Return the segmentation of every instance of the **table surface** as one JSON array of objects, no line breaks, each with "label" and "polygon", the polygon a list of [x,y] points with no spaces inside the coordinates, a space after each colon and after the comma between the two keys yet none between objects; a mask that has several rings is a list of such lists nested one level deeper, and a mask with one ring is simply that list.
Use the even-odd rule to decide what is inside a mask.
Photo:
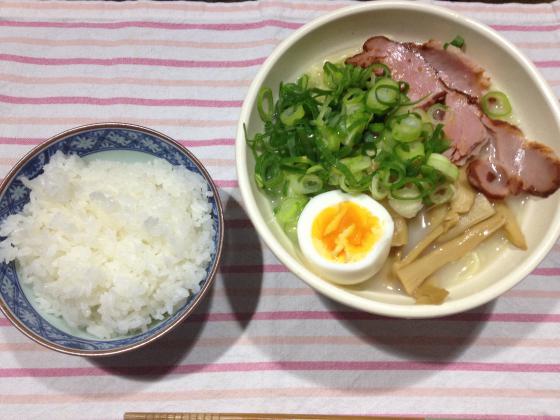
[{"label": "table surface", "polygon": [[[120,419],[125,411],[210,411],[401,415],[518,419],[560,416],[560,249],[559,244],[531,276],[496,301],[466,314],[435,320],[394,320],[358,313],[319,296],[284,268],[261,242],[243,210],[234,167],[234,137],[239,110],[252,77],[276,45],[306,21],[349,3],[272,0],[242,3],[166,3],[33,2],[0,0],[0,177],[31,147],[63,130],[86,123],[115,120],[146,125],[180,140],[203,161],[221,190],[227,222],[224,263],[212,292],[190,320],[154,345],[121,357],[93,360],[54,353],[34,344],[0,316],[0,418]],[[446,3],[441,4],[492,26],[524,51],[533,60],[556,93],[560,94],[560,3],[527,5],[514,4]]]}]

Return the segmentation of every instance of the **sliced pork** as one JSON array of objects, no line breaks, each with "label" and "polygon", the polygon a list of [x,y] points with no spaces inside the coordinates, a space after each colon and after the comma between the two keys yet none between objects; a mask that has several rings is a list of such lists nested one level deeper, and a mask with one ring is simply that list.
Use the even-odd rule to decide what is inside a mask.
[{"label": "sliced pork", "polygon": [[398,43],[380,35],[366,40],[361,53],[347,59],[346,63],[367,67],[375,63],[383,63],[391,70],[393,79],[405,81],[410,84],[409,97],[414,101],[422,99],[418,106],[426,108],[435,103],[443,103],[448,107],[442,118],[445,135],[453,142],[446,154],[455,164],[467,166],[468,179],[473,186],[489,197],[498,199],[524,192],[543,197],[550,195],[560,188],[560,161],[551,149],[544,145],[526,140],[520,129],[506,122],[491,120],[483,114],[479,106],[479,100],[490,84],[490,80],[485,74],[483,69],[474,63],[459,50],[454,48],[443,49],[441,42],[430,41],[422,45],[410,43]]},{"label": "sliced pork", "polygon": [[426,61],[413,45],[415,44],[395,42],[383,36],[377,36],[369,39],[363,44],[363,52],[347,59],[346,63],[362,67],[367,67],[375,63],[380,63],[384,64],[391,70],[392,76],[395,80],[399,80],[406,81],[410,85],[408,95],[413,102],[429,95],[436,95],[444,91],[445,87],[440,80],[436,72]]},{"label": "sliced pork", "polygon": [[391,71],[393,79],[406,81],[410,85],[409,96],[412,101],[423,99],[419,107],[425,108],[437,102],[445,104],[448,108],[443,121],[445,134],[452,142],[451,149],[446,153],[455,164],[462,165],[478,150],[487,142],[489,137],[486,129],[480,121],[481,112],[478,106],[472,104],[471,98],[451,90],[440,80],[438,73],[434,68],[422,55],[421,46],[411,43],[400,43],[389,39],[383,36],[377,36],[369,39],[364,43],[363,52],[347,59],[346,63],[352,64],[362,67],[367,67],[375,63],[385,64]]},{"label": "sliced pork", "polygon": [[481,121],[482,113],[478,105],[472,104],[467,96],[450,90],[445,97],[445,104],[448,108],[443,119],[444,128],[443,129],[446,137],[452,140],[451,146],[445,154],[454,163],[461,166],[465,164],[472,156],[477,154],[486,144],[490,138],[490,134]]},{"label": "sliced pork", "polygon": [[478,100],[490,86],[490,80],[483,69],[467,57],[460,49],[451,46],[447,49],[443,49],[443,44],[439,41],[431,40],[419,47],[420,53],[425,60],[434,68],[441,81],[450,89],[455,90]]},{"label": "sliced pork", "polygon": [[539,143],[527,141],[521,130],[515,126],[503,121],[492,120],[484,116],[482,120],[491,134],[491,138],[487,146],[481,154],[468,164],[467,171],[469,180],[473,186],[488,196],[495,198],[504,198],[509,195],[514,195],[525,192],[538,196],[546,197],[555,192],[560,186],[560,161],[551,149],[544,145]]}]

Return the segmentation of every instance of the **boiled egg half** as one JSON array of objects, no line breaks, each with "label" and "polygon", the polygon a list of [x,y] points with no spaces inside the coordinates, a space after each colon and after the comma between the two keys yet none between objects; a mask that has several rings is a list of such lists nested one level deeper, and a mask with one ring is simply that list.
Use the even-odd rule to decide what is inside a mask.
[{"label": "boiled egg half", "polygon": [[297,231],[298,242],[302,253],[317,274],[331,282],[348,285],[363,282],[381,269],[389,254],[394,227],[391,216],[383,206],[366,194],[352,195],[335,190],[314,196],[304,208],[298,220]]}]

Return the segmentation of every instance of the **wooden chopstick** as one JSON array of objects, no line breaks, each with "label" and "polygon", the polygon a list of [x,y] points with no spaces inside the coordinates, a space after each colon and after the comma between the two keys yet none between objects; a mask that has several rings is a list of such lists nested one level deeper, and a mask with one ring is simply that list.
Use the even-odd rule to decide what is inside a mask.
[{"label": "wooden chopstick", "polygon": [[291,414],[267,414],[245,413],[173,413],[155,412],[151,413],[145,412],[127,412],[124,416],[124,420],[404,420],[426,420],[422,417],[405,417],[362,416],[344,415],[313,415]]}]

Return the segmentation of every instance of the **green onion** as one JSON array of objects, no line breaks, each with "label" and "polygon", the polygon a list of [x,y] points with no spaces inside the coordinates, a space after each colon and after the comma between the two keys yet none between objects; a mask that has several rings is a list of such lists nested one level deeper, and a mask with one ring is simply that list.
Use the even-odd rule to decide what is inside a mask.
[{"label": "green onion", "polygon": [[420,141],[416,141],[409,143],[401,143],[397,144],[395,148],[395,152],[401,160],[406,161],[414,159],[418,157],[423,157],[425,153],[424,144]]},{"label": "green onion", "polygon": [[[421,179],[413,177],[405,177],[398,182],[391,185],[390,190],[390,197],[394,199],[407,200],[415,200],[422,199],[426,195],[423,190],[424,188]],[[430,191],[433,190],[430,186]]]},{"label": "green onion", "polygon": [[[388,202],[392,209],[405,218],[414,218],[423,207],[423,203],[420,197],[420,192],[416,186],[411,185],[394,192],[392,190]],[[395,198],[395,194],[398,198]]]},{"label": "green onion", "polygon": [[261,119],[266,122],[272,120],[273,104],[273,95],[271,89],[265,87],[260,90],[258,97],[257,104],[257,109]]},{"label": "green onion", "polygon": [[404,81],[400,81],[398,82],[399,86],[400,93],[407,94],[410,88],[410,84]]},{"label": "green onion", "polygon": [[312,166],[307,169],[306,174],[311,174],[323,172],[325,171],[324,167],[320,164],[318,164],[313,166]]},{"label": "green onion", "polygon": [[488,117],[493,118],[503,118],[508,116],[512,113],[512,108],[508,98],[504,93],[497,91],[491,91],[484,95],[481,99],[481,106],[484,112]]},{"label": "green onion", "polygon": [[387,188],[386,188],[380,183],[379,178],[378,176],[373,176],[370,185],[369,189],[371,193],[373,198],[378,201],[380,201],[386,198],[387,197],[389,192]]},{"label": "green onion", "polygon": [[380,181],[384,186],[389,187],[393,184],[400,182],[404,178],[406,174],[406,165],[402,162],[394,159],[392,160],[388,160],[380,163],[380,167],[377,172],[379,176]]},{"label": "green onion", "polygon": [[382,133],[385,128],[385,124],[384,124],[380,122],[376,122],[371,124],[370,123],[369,129],[374,133]]},{"label": "green onion", "polygon": [[366,170],[372,167],[371,166],[372,162],[370,157],[361,155],[362,156],[358,156],[347,158],[341,159],[341,162],[346,165],[351,172],[354,173]]},{"label": "green onion", "polygon": [[418,108],[416,109],[414,109],[411,113],[415,114],[421,120],[423,124],[423,130],[424,128],[424,124],[428,123],[429,122],[429,118],[427,112],[422,109]]},{"label": "green onion", "polygon": [[290,221],[290,220],[297,219],[303,208],[307,203],[308,199],[305,197],[288,197],[281,201],[280,205],[275,209],[275,214],[277,219],[279,223],[283,224]]},{"label": "green onion", "polygon": [[447,111],[448,107],[442,104],[438,103],[436,103],[429,108],[427,112],[428,120],[428,121],[434,125],[440,124],[444,120],[446,111]]},{"label": "green onion", "polygon": [[454,185],[450,184],[444,184],[435,189],[429,196],[430,201],[435,205],[442,204],[451,200],[455,194],[455,189]]},{"label": "green onion", "polygon": [[287,222],[283,225],[283,229],[286,234],[290,240],[294,243],[297,243],[298,240],[297,235],[297,230],[298,220],[299,218],[295,219],[294,219]]},{"label": "green onion", "polygon": [[397,213],[408,218],[415,216],[423,206],[449,200],[453,192],[452,183],[457,176],[457,168],[441,154],[450,147],[439,118],[434,118],[441,105],[433,106],[428,113],[417,107],[426,97],[411,101],[407,95],[410,86],[405,82],[392,79],[390,71],[385,65],[375,64],[365,69],[351,65],[327,63],[323,66],[323,83],[312,83],[305,74],[294,83],[280,83],[276,102],[269,88],[260,89],[256,106],[265,128],[251,138],[245,133],[247,143],[255,159],[255,182],[270,198],[279,225],[292,240],[297,240],[297,220],[309,198],[325,191],[337,189],[351,193],[370,193],[375,200],[386,200]]},{"label": "green onion", "polygon": [[270,153],[266,153],[257,157],[255,168],[255,173],[257,185],[260,187],[271,191],[280,186],[284,180],[284,174],[280,167],[280,161],[276,155]]},{"label": "green onion", "polygon": [[417,140],[422,132],[423,124],[421,120],[417,115],[413,114],[406,114],[406,115],[397,119],[392,128],[391,132],[394,139],[401,142],[411,142]]},{"label": "green onion", "polygon": [[448,149],[450,144],[449,141],[444,138],[443,128],[443,124],[438,124],[433,131],[431,135],[426,139],[425,144],[426,154],[428,155],[433,152],[437,153],[441,153]]},{"label": "green onion", "polygon": [[305,115],[305,111],[302,105],[298,103],[298,105],[287,107],[280,115],[280,121],[287,126],[292,126],[298,121],[302,119]]},{"label": "green onion", "polygon": [[301,179],[298,184],[298,189],[300,193],[305,195],[310,194],[316,194],[322,191],[323,187],[323,180],[319,176],[312,174],[305,174]]},{"label": "green onion", "polygon": [[285,158],[281,160],[281,164],[284,169],[289,169],[299,171],[307,171],[307,168],[315,164],[315,162],[306,156],[299,156],[293,157]]},{"label": "green onion", "polygon": [[374,75],[386,78],[390,78],[391,76],[391,72],[389,68],[384,64],[380,63],[375,63],[371,66],[371,70]]},{"label": "green onion", "polygon": [[464,46],[465,42],[463,38],[459,35],[457,35],[451,42],[447,43],[444,44],[443,48],[446,49],[450,45],[454,46],[461,49]]},{"label": "green onion", "polygon": [[385,85],[380,85],[375,87],[374,86],[375,96],[378,102],[384,105],[393,106],[398,102],[400,94],[400,90],[398,86],[397,87],[393,86]]},{"label": "green onion", "polygon": [[434,129],[433,125],[430,123],[424,123],[422,129],[422,137],[424,137],[426,139],[430,138],[433,135]]},{"label": "green onion", "polygon": [[445,177],[451,181],[456,181],[459,175],[459,170],[448,158],[443,155],[436,153],[431,153],[427,160],[426,165],[442,173]]},{"label": "green onion", "polygon": [[305,197],[289,197],[283,199],[278,206],[274,210],[276,219],[289,236],[292,236],[297,225],[297,222],[302,211],[309,199]]},{"label": "green onion", "polygon": [[372,111],[380,114],[385,112],[392,106],[396,105],[400,97],[400,93],[399,84],[392,79],[383,77],[377,79],[372,89],[370,89],[367,95],[366,102],[367,107]]},{"label": "green onion", "polygon": [[397,200],[389,198],[388,202],[391,208],[397,213],[403,217],[409,219],[414,218],[423,207],[423,203],[422,200]]}]

